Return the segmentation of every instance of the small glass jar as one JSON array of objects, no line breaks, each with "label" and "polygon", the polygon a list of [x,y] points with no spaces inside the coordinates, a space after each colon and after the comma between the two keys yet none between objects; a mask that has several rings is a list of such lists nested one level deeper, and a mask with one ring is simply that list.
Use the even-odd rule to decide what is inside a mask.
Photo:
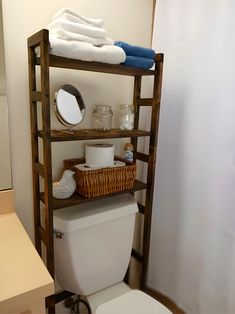
[{"label": "small glass jar", "polygon": [[111,130],[112,126],[112,122],[113,112],[110,105],[97,105],[94,107],[93,114],[93,128],[96,130],[102,131],[106,131]]},{"label": "small glass jar", "polygon": [[123,104],[120,105],[119,120],[119,128],[122,130],[132,130],[134,127],[134,109],[133,105]]}]

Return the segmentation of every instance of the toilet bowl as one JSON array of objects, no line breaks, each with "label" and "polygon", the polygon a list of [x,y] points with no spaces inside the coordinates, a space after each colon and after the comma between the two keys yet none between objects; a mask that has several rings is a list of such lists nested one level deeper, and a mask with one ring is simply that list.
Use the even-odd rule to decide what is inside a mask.
[{"label": "toilet bowl", "polygon": [[87,300],[91,309],[92,313],[99,314],[149,314],[172,314],[167,308],[157,301],[151,297],[141,291],[137,290],[133,290],[123,282],[121,282],[112,286],[102,290],[87,297]]},{"label": "toilet bowl", "polygon": [[171,312],[164,306],[151,297],[144,293],[138,290],[132,290],[122,295],[113,299],[99,306],[94,314],[151,314],[170,314]]},{"label": "toilet bowl", "polygon": [[153,314],[158,313],[167,314],[172,313],[154,299],[140,291],[136,290],[132,290],[122,281],[125,275],[130,261],[134,230],[135,216],[138,209],[137,204],[132,195],[127,194],[117,196],[58,210],[54,212],[54,227],[55,235],[54,239],[55,255],[55,269],[60,285],[66,290],[86,297],[93,314],[103,314],[107,313],[128,314],[136,313],[147,314]]}]

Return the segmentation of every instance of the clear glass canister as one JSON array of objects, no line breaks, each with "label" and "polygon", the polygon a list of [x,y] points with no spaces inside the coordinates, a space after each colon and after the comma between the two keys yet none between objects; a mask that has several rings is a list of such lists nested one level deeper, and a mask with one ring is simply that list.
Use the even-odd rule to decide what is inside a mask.
[{"label": "clear glass canister", "polygon": [[93,114],[93,118],[92,116],[93,122],[93,128],[97,130],[104,131],[110,130],[112,127],[112,122],[113,112],[110,105],[97,105],[94,107]]},{"label": "clear glass canister", "polygon": [[123,104],[120,105],[119,120],[119,128],[122,130],[132,130],[134,127],[134,109],[133,105]]}]

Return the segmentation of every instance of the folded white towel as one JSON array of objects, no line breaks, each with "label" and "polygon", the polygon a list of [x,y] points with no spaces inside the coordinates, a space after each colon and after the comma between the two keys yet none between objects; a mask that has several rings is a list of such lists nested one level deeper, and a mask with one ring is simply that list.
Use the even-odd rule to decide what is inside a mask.
[{"label": "folded white towel", "polygon": [[52,18],[53,20],[58,18],[62,16],[63,14],[67,13],[76,17],[77,17],[87,23],[97,27],[101,27],[103,24],[104,23],[102,19],[99,19],[89,18],[77,13],[77,12],[69,8],[63,8],[57,12]]},{"label": "folded white towel", "polygon": [[[66,13],[62,14],[59,18],[61,18],[68,21],[81,24],[92,26],[95,26],[93,25],[88,23],[81,19],[80,18],[68,13]],[[54,20],[56,20],[55,18]],[[96,25],[95,27],[97,27]]]},{"label": "folded white towel", "polygon": [[74,40],[91,43],[92,44],[95,46],[109,45],[113,45],[114,43],[114,41],[110,38],[107,37],[103,38],[96,38],[72,32],[66,31],[61,28],[58,29],[54,29],[50,31],[51,32],[49,33],[58,38],[66,40]]},{"label": "folded white towel", "polygon": [[100,26],[96,26],[92,24],[88,23],[80,18],[68,13],[65,13],[63,14],[59,17],[58,18],[53,20],[53,21],[58,19],[62,19],[61,18],[68,21],[76,23],[85,25],[90,26],[102,28]]},{"label": "folded white towel", "polygon": [[[100,47],[96,47],[91,44],[86,42],[76,41],[69,41],[57,38],[50,34],[50,45],[51,49],[50,54],[75,59],[86,61],[93,61],[114,64],[119,64],[125,61],[126,57],[125,52],[121,48],[114,45],[105,45]],[[36,53],[39,53],[39,50],[36,50]]]},{"label": "folded white towel", "polygon": [[81,24],[74,22],[66,20],[61,17],[57,19],[52,21],[48,26],[48,29],[53,31],[54,28],[54,30],[60,28],[64,29],[64,30],[72,32],[81,34],[92,37],[99,38],[105,38],[106,36],[106,32],[103,28],[91,26],[89,25]]}]

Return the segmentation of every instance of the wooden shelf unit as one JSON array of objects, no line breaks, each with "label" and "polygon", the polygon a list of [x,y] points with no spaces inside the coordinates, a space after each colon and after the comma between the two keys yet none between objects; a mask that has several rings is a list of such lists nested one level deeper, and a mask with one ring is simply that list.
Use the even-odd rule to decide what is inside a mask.
[{"label": "wooden shelf unit", "polygon": [[[141,182],[136,180],[133,188],[120,193],[134,193],[135,191],[146,190],[146,196],[145,205],[139,204],[140,213],[144,215],[144,225],[142,254],[132,249],[132,256],[138,260],[142,265],[141,284],[141,288],[144,292],[146,284],[149,248],[154,184],[158,130],[160,107],[161,90],[163,66],[163,54],[157,54],[155,61],[155,70],[146,70],[129,67],[122,65],[116,65],[94,62],[88,62],[50,55],[49,42],[49,31],[44,29],[28,38],[28,53],[31,129],[32,159],[34,213],[35,245],[38,252],[42,257],[42,243],[45,243],[46,253],[46,264],[49,271],[54,279],[54,257],[53,234],[53,210],[82,203],[94,201],[103,197],[111,197],[117,193],[91,199],[86,199],[75,193],[70,199],[60,200],[53,198],[52,193],[52,142],[58,142],[97,139],[124,138],[131,138],[131,141],[134,146],[134,156],[136,160],[140,160],[148,164],[147,179],[146,183]],[[134,130],[128,131],[123,131],[116,129],[103,133],[92,130],[87,130],[81,129],[71,132],[64,130],[52,130],[51,127],[49,72],[50,67],[66,68],[75,70],[90,71],[110,74],[130,76],[134,78],[133,97],[133,102],[135,114]],[[150,131],[138,130],[140,106],[151,106],[152,108]],[[142,76],[153,76],[153,98],[141,98],[141,80]],[[147,155],[137,151],[138,137],[149,137],[149,154]],[[47,304],[50,313],[54,313],[55,309],[55,302],[64,298],[60,292],[59,296],[52,296],[47,299]],[[38,128],[38,116],[37,103],[41,103],[42,127],[41,131]],[[40,75],[41,89],[37,91],[36,76],[36,66],[40,67]],[[39,162],[39,137],[42,141],[43,155],[43,164]],[[40,203],[44,203],[44,222],[41,221],[41,214]],[[43,178],[44,186],[43,193],[40,189],[39,178]],[[40,48],[40,58],[36,57],[35,50],[36,46]],[[69,296],[68,291],[64,295]]]}]

